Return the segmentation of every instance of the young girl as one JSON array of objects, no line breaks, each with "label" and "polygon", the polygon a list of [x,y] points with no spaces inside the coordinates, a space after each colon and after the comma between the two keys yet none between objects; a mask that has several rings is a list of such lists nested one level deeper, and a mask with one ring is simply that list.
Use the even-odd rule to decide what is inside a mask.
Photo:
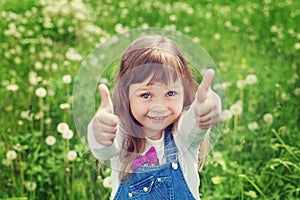
[{"label": "young girl", "polygon": [[220,97],[209,88],[214,76],[214,70],[207,70],[197,91],[186,62],[176,45],[170,39],[157,35],[149,35],[140,37],[132,43],[122,56],[120,66],[111,100],[108,88],[102,83],[99,87],[101,102],[100,107],[88,127],[88,140],[91,151],[96,158],[103,161],[110,160],[112,169],[112,190],[111,199],[200,199],[199,194],[198,156],[206,154],[209,138],[209,128],[217,124],[221,110]]}]

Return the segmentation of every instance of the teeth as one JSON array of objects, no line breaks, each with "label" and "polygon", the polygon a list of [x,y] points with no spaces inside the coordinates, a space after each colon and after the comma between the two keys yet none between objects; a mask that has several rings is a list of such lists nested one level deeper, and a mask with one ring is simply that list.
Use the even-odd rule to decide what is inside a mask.
[{"label": "teeth", "polygon": [[161,120],[165,118],[166,117],[149,117],[156,120]]}]

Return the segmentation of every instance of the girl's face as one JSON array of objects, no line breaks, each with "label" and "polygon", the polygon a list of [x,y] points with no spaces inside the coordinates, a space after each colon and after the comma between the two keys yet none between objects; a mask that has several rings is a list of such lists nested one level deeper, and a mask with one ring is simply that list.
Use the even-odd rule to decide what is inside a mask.
[{"label": "girl's face", "polygon": [[163,84],[159,83],[149,83],[150,78],[142,83],[131,84],[129,88],[129,94],[130,108],[133,115],[136,120],[143,126],[144,130],[145,136],[153,139],[157,139],[161,138],[162,131],[172,123],[178,118],[182,111],[183,105],[183,97],[184,97],[182,84],[180,80],[174,82],[170,82],[167,86]]}]

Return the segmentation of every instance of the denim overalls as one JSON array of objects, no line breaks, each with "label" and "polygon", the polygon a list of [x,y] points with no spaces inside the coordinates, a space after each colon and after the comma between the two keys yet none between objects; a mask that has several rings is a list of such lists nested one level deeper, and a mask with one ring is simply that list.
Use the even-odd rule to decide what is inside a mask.
[{"label": "denim overalls", "polygon": [[128,176],[130,176],[130,180],[125,183],[121,182],[114,199],[117,200],[131,199],[136,200],[179,200],[190,200],[195,199],[187,185],[178,160],[178,150],[175,144],[173,137],[170,132],[170,128],[166,128],[164,136],[164,155],[166,159],[166,163],[162,165],[158,166],[141,166],[135,170],[133,174]]}]

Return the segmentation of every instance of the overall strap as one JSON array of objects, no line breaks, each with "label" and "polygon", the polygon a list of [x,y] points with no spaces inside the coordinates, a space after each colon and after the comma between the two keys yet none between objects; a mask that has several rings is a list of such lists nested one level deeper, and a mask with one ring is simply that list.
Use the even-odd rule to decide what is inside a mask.
[{"label": "overall strap", "polygon": [[172,133],[171,134],[172,129],[172,125],[171,125],[165,129],[164,138],[164,156],[166,157],[166,161],[169,162],[175,162],[179,159],[177,157],[178,151],[178,149],[174,141],[174,139]]}]

